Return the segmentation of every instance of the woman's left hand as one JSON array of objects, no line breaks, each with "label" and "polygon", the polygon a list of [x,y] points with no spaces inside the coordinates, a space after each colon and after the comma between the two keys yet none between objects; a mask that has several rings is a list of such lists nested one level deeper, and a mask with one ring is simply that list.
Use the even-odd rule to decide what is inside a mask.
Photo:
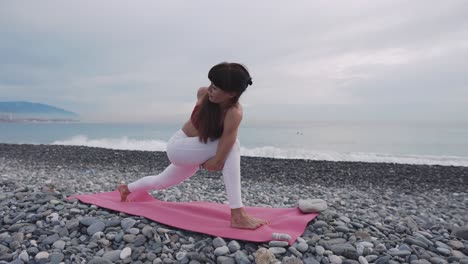
[{"label": "woman's left hand", "polygon": [[224,165],[224,163],[223,162],[219,162],[217,159],[213,157],[201,165],[201,167],[209,171],[219,171],[223,169]]}]

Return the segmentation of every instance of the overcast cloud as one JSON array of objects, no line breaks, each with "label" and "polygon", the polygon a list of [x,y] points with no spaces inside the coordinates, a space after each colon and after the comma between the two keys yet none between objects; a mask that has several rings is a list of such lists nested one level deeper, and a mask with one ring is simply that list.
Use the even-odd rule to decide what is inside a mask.
[{"label": "overcast cloud", "polygon": [[254,83],[242,97],[247,121],[272,120],[296,121],[374,119],[430,121],[467,121],[468,110],[468,1],[194,1],[11,1],[0,2],[0,101],[20,100],[46,103],[79,113],[87,121],[122,121],[155,122],[171,120],[179,122],[187,118],[194,103],[197,88],[209,84],[206,76],[210,67],[221,61],[232,61],[244,63],[252,73]]}]

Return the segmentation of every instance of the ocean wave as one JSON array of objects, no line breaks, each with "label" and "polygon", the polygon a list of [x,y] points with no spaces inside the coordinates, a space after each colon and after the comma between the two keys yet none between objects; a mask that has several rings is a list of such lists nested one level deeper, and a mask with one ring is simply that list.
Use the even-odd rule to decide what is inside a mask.
[{"label": "ocean wave", "polygon": [[160,140],[149,140],[129,139],[128,137],[112,138],[90,139],[84,135],[78,135],[68,139],[62,140],[58,140],[51,143],[53,145],[64,145],[83,146],[105,148],[109,149],[130,150],[153,151],[165,151],[166,149],[167,142]]},{"label": "ocean wave", "polygon": [[[468,157],[449,156],[413,155],[374,153],[351,152],[343,153],[328,151],[319,151],[306,149],[286,148],[282,148],[269,146],[251,148],[241,147],[241,155],[244,156],[273,158],[286,159],[300,159],[315,160],[336,161],[369,162],[429,165],[458,166],[463,166],[468,167]],[[83,135],[79,135],[65,140],[58,140],[51,143],[54,145],[66,145],[83,146],[125,150],[158,151],[165,151],[167,142],[162,140],[149,140],[129,139],[128,137],[112,138],[91,139]]]},{"label": "ocean wave", "polygon": [[342,153],[330,151],[318,151],[303,149],[285,149],[268,146],[248,149],[250,148],[241,148],[241,154],[244,156],[265,157],[287,159],[303,159],[314,160],[337,161],[366,162],[381,163],[415,164],[422,165],[464,166],[468,168],[468,157],[448,156],[415,155],[372,153],[352,152]]}]

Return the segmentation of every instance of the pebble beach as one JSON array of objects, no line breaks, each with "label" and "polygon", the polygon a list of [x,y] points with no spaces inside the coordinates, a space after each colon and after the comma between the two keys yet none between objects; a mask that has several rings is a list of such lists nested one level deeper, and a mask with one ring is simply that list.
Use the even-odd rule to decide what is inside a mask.
[{"label": "pebble beach", "polygon": [[[242,157],[241,162],[243,200],[246,206],[279,207],[296,207],[300,199],[324,199],[329,207],[307,225],[306,230],[293,245],[280,241],[257,243],[210,236],[179,229],[157,223],[147,219],[109,210],[67,199],[70,195],[111,191],[122,182],[131,182],[144,176],[156,174],[165,169],[169,162],[164,152],[134,151],[73,146],[0,144],[0,263],[265,263],[304,263],[308,264],[373,263],[434,263],[457,263],[468,264],[468,167],[352,162],[341,162]],[[169,189],[150,192],[156,198],[166,201],[206,201],[226,203],[223,181],[220,172],[200,171],[190,179]]]}]

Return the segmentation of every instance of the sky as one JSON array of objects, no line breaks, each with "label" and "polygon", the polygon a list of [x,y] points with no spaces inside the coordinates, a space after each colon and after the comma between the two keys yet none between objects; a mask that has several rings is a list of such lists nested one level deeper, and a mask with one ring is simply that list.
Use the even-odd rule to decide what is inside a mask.
[{"label": "sky", "polygon": [[222,61],[237,62],[247,65],[254,82],[241,97],[246,122],[293,122],[370,120],[383,121],[468,122],[468,1],[360,1],[245,1],[222,1],[208,0],[186,1],[113,1],[109,0],[53,1],[38,1],[8,0],[0,2],[0,101],[28,101],[48,104],[78,113],[83,121],[96,122],[179,122],[187,120],[195,103],[197,88],[210,85],[206,75],[212,66]]}]

